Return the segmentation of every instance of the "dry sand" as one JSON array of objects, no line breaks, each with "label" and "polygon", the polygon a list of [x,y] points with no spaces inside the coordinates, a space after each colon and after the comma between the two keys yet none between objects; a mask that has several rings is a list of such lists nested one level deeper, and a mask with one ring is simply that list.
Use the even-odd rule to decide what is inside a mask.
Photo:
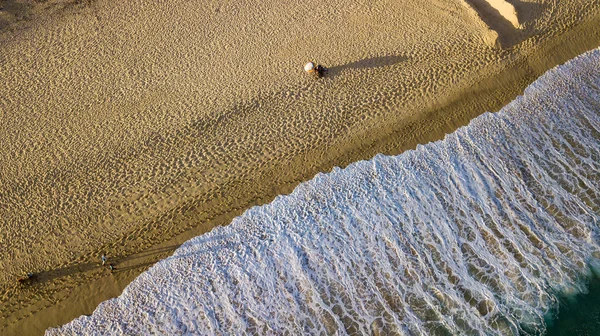
[{"label": "dry sand", "polygon": [[[0,3],[0,154],[0,334],[33,334],[91,312],[100,301],[119,294],[125,285],[154,262],[169,255],[180,243],[217,225],[223,225],[252,205],[264,203],[318,173],[381,153],[396,154],[419,143],[439,139],[484,111],[499,109],[545,70],[600,44],[600,0],[489,0],[277,1],[273,0],[137,1],[12,0]],[[302,66],[311,59],[330,67],[329,76],[317,81],[303,74]],[[98,265],[103,252],[118,269],[112,273]],[[31,271],[37,275],[29,284],[18,285],[16,279]]]}]

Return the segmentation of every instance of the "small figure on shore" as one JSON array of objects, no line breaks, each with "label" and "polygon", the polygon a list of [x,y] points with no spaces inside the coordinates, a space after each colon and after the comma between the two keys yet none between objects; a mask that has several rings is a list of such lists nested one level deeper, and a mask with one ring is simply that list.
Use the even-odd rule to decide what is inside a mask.
[{"label": "small figure on shore", "polygon": [[319,78],[323,77],[327,70],[326,68],[319,64],[315,65],[315,63],[311,61],[312,62],[308,62],[304,67],[304,70],[311,75],[318,79]]},{"label": "small figure on shore", "polygon": [[20,278],[18,280],[17,279],[18,283],[23,284],[30,283],[33,279],[35,275],[33,274],[35,273],[27,273],[26,277]]},{"label": "small figure on shore", "polygon": [[109,265],[109,269],[112,273],[115,269],[116,271],[116,267],[112,264]]},{"label": "small figure on shore", "polygon": [[106,256],[104,255],[101,256],[102,265],[104,266],[107,260]]}]

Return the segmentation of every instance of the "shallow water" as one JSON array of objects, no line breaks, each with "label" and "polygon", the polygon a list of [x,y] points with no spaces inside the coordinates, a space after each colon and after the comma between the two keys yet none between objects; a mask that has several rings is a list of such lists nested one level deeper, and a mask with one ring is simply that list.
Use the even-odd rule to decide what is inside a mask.
[{"label": "shallow water", "polygon": [[[392,158],[380,155],[316,177],[297,187],[291,195],[277,197],[271,204],[250,209],[227,226],[185,242],[169,259],[161,261],[130,284],[120,297],[102,303],[91,316],[78,319],[48,334],[76,333],[147,334],[238,334],[243,332],[266,334],[364,334],[386,332],[410,335],[468,335],[545,334],[548,317],[563,297],[585,292],[592,271],[600,269],[600,50],[595,50],[547,73],[526,89],[526,93],[497,113],[487,113],[442,140]],[[553,328],[563,322],[564,313]]]}]

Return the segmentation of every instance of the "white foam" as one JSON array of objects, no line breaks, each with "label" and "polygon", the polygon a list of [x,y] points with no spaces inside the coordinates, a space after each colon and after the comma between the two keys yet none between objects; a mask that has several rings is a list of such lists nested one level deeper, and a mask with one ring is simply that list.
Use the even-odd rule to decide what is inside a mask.
[{"label": "white foam", "polygon": [[249,333],[272,334],[366,334],[381,330],[403,334],[516,334],[523,330],[538,332],[544,331],[544,316],[557,302],[556,294],[585,290],[585,277],[600,269],[598,233],[600,189],[600,50],[594,50],[548,72],[499,113],[487,113],[442,140],[392,158],[380,155],[316,177],[298,186],[291,195],[277,197],[271,204],[250,209],[231,223],[184,243],[170,258],[163,260],[132,282],[119,297],[102,303],[91,316],[83,316],[62,327],[47,331],[47,335],[80,334],[234,334]]}]

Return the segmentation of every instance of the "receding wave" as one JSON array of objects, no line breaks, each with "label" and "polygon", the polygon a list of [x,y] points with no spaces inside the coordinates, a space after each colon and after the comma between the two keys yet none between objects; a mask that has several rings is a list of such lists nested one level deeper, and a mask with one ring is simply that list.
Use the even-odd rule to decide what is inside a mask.
[{"label": "receding wave", "polygon": [[599,227],[600,197],[600,49],[594,50],[548,72],[529,87],[524,94],[497,113],[486,113],[444,139],[394,157],[381,156],[318,176],[298,186],[291,195],[277,197],[271,204],[250,209],[227,226],[187,241],[169,258],[158,263],[131,283],[120,297],[102,303],[91,316],[83,316],[58,329],[48,330],[48,334],[235,334],[246,333],[273,334],[362,334],[393,333],[413,335],[496,334],[542,333],[545,328],[544,317],[555,309],[559,296],[585,291],[586,280],[600,268]]}]

